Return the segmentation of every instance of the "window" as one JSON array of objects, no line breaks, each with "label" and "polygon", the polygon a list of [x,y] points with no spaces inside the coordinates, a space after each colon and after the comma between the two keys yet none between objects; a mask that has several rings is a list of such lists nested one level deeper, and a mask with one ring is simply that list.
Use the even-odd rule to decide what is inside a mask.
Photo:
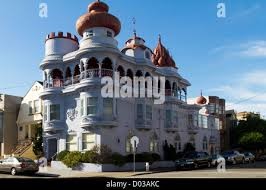
[{"label": "window", "polygon": [[150,59],[150,54],[147,50],[145,53],[145,57],[146,59]]},{"label": "window", "polygon": [[194,115],[190,114],[188,116],[188,122],[189,126],[193,125],[193,116]]},{"label": "window", "polygon": [[19,127],[19,131],[23,131],[23,127]]},{"label": "window", "polygon": [[206,135],[203,139],[203,150],[207,150],[208,148],[207,139]]},{"label": "window", "polygon": [[130,141],[131,137],[127,137],[126,142],[126,153],[131,153],[132,152],[132,148],[131,143]]},{"label": "window", "polygon": [[149,148],[150,152],[157,152],[158,150],[158,141],[154,139],[150,141],[150,145]]},{"label": "window", "polygon": [[80,107],[80,112],[81,116],[84,116],[84,99],[81,99],[80,104],[81,104]]},{"label": "window", "polygon": [[193,117],[193,124],[194,126],[198,126],[198,115],[195,114]]},{"label": "window", "polygon": [[176,142],[175,143],[175,149],[179,151],[181,151],[182,147],[181,144],[182,143],[178,141]]},{"label": "window", "polygon": [[47,121],[48,117],[47,119],[47,113],[48,109],[47,111],[47,105],[45,105],[44,108],[43,115],[44,121]]},{"label": "window", "polygon": [[137,119],[143,119],[143,105],[141,104],[137,104]]},{"label": "window", "polygon": [[103,113],[104,117],[111,118],[113,115],[113,99],[111,98],[104,98],[103,101]]},{"label": "window", "polygon": [[207,118],[208,120],[207,116],[202,115],[202,127],[204,128],[208,128],[208,121]]},{"label": "window", "polygon": [[215,104],[214,103],[210,103],[209,107],[209,111],[211,114],[215,113]]},{"label": "window", "polygon": [[96,97],[91,97],[87,98],[87,115],[96,115],[97,113],[97,106],[98,98]]},{"label": "window", "polygon": [[148,105],[146,105],[146,119],[151,120],[152,120],[152,106]]},{"label": "window", "polygon": [[95,143],[96,136],[94,135],[96,134],[85,133],[83,134],[82,135],[82,149],[85,150],[90,150],[94,147]]},{"label": "window", "polygon": [[88,31],[87,36],[88,37],[94,36],[93,35],[93,30],[89,30],[91,31]]},{"label": "window", "polygon": [[35,100],[34,103],[34,113],[39,113],[40,112],[39,101],[40,100]]},{"label": "window", "polygon": [[174,111],[174,120],[178,127],[178,112],[176,111]]},{"label": "window", "polygon": [[60,105],[58,104],[54,104],[56,105],[50,105],[50,121],[55,120],[60,120]]},{"label": "window", "polygon": [[29,114],[33,114],[33,107],[32,103],[33,105],[32,101],[29,101],[28,106],[29,104]]},{"label": "window", "polygon": [[66,145],[66,149],[69,151],[77,151],[77,136],[75,135],[69,135],[67,136]]},{"label": "window", "polygon": [[170,128],[171,126],[171,121],[172,115],[171,110],[166,110],[165,115],[166,113],[165,118],[166,125],[165,126],[166,128]]},{"label": "window", "polygon": [[107,31],[107,35],[108,37],[112,37],[112,32],[108,31]]}]

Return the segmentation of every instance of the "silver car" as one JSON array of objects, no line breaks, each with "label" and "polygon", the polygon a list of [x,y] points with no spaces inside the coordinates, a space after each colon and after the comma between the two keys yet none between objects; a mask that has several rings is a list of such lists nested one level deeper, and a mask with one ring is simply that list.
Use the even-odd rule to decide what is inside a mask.
[{"label": "silver car", "polygon": [[37,164],[32,160],[28,158],[20,157],[9,157],[2,160],[0,160],[0,172],[7,172],[11,174],[11,175],[15,175],[18,173],[26,173],[33,174],[37,172],[38,172],[39,168]]}]

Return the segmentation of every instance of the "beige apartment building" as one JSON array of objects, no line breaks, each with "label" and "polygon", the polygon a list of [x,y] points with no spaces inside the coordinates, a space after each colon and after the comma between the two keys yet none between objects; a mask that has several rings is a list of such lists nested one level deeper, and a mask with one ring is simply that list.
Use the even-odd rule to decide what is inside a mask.
[{"label": "beige apartment building", "polygon": [[0,94],[0,156],[8,155],[12,153],[16,147],[17,143],[18,129],[16,122],[19,110],[20,104],[22,100],[22,97],[12,96],[10,95]]}]

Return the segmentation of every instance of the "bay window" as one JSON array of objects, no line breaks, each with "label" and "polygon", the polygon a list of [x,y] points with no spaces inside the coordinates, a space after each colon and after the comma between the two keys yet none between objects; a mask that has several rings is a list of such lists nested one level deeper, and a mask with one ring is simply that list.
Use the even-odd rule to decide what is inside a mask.
[{"label": "bay window", "polygon": [[77,145],[77,136],[75,135],[69,135],[67,136],[66,145],[66,149],[69,151],[76,151],[78,150]]},{"label": "bay window", "polygon": [[103,113],[104,117],[109,118],[111,118],[113,115],[113,99],[111,98],[104,98],[103,101]]},{"label": "bay window", "polygon": [[45,105],[43,109],[45,109],[43,111],[43,115],[44,121],[47,121],[48,117],[47,119],[47,114],[48,108],[47,110],[47,105]]},{"label": "bay window", "polygon": [[90,150],[94,147],[95,143],[96,136],[95,135],[95,134],[88,133],[84,133],[83,135],[82,133],[82,149],[85,150]]},{"label": "bay window", "polygon": [[98,98],[96,97],[88,97],[87,100],[87,115],[96,115],[97,113],[97,108]]},{"label": "bay window", "polygon": [[148,105],[146,105],[146,119],[151,120],[152,120],[152,106]]},{"label": "bay window", "polygon": [[60,104],[53,104],[55,105],[50,105],[50,121],[55,120],[60,120]]}]

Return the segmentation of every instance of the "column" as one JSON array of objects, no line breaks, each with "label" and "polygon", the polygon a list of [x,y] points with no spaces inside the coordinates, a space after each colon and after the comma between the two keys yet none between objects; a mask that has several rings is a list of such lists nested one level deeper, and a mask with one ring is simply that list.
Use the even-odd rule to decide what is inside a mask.
[{"label": "column", "polygon": [[31,139],[32,138],[31,129],[31,125],[28,125],[28,138]]}]

